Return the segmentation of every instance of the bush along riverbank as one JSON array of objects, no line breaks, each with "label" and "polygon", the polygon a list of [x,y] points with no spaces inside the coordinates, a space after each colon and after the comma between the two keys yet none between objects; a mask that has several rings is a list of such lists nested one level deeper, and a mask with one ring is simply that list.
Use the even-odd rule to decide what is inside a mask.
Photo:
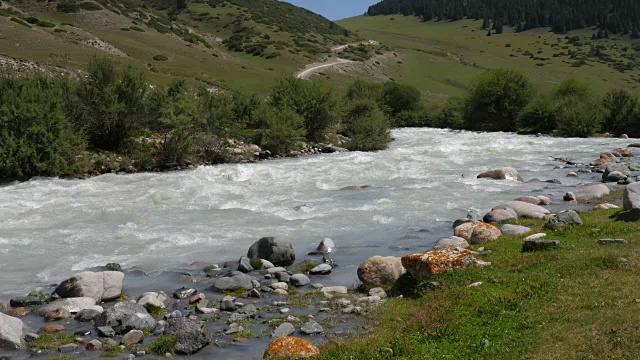
[{"label": "bush along riverbank", "polygon": [[[638,289],[640,258],[640,190],[631,150],[619,149],[601,155],[615,162],[602,169],[601,165],[571,164],[566,160],[557,160],[580,171],[575,176],[591,171],[602,171],[605,183],[584,186],[566,193],[563,200],[529,195],[496,206],[481,219],[462,219],[454,221],[452,237],[439,240],[430,251],[398,257],[375,256],[360,264],[357,273],[363,284],[357,288],[321,285],[323,278],[338,266],[331,258],[339,248],[331,239],[326,239],[303,261],[288,242],[268,236],[257,241],[236,261],[204,266],[196,271],[173,274],[160,284],[128,296],[125,278],[135,278],[137,283],[153,283],[152,279],[133,269],[123,272],[117,263],[79,273],[49,289],[35,289],[0,306],[0,347],[6,352],[20,356],[28,350],[45,357],[59,354],[66,359],[91,357],[95,354],[112,357],[192,355],[204,351],[229,354],[252,347],[257,357],[278,358],[320,357],[326,359],[429,358],[446,356],[456,358],[636,358],[640,353],[636,339],[640,320],[632,316],[640,305]],[[482,181],[524,181],[515,169],[505,167],[478,174]],[[626,181],[610,182],[606,172],[613,166],[629,168]],[[567,209],[553,214],[544,206],[562,201]],[[592,211],[576,211],[572,209],[596,209]]]}]

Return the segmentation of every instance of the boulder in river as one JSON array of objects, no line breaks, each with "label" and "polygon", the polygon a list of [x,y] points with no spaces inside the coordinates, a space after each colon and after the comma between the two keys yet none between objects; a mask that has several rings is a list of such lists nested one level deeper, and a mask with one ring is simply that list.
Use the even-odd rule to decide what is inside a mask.
[{"label": "boulder in river", "polygon": [[108,301],[116,299],[122,294],[122,285],[124,277],[124,273],[117,271],[111,271],[95,272],[87,271],[75,275],[64,281],[56,288],[55,293],[64,298],[85,297],[89,297],[93,298],[97,301]]},{"label": "boulder in river", "polygon": [[507,209],[509,208],[515,211],[519,218],[534,219],[544,219],[546,215],[550,213],[550,211],[543,207],[525,202],[519,201],[510,201],[495,207],[491,210],[503,209]]},{"label": "boulder in river", "polygon": [[359,265],[357,272],[358,278],[366,285],[390,285],[396,282],[401,275],[405,274],[406,271],[402,265],[402,261],[399,257],[387,256],[389,257],[373,256]]},{"label": "boulder in river", "polygon": [[153,318],[147,311],[144,306],[135,303],[127,302],[121,302],[116,304],[111,308],[107,309],[95,319],[95,324],[99,327],[111,327],[119,334],[124,334],[132,330],[150,329],[154,327],[156,322]]},{"label": "boulder in river", "polygon": [[309,341],[297,337],[288,336],[275,339],[270,342],[263,356],[266,359],[293,359],[319,357],[320,353],[319,349]]},{"label": "boulder in river", "polygon": [[254,286],[251,277],[245,274],[240,272],[234,271],[222,277],[216,278],[212,287],[213,290],[222,291],[232,291],[240,289],[251,290]]},{"label": "boulder in river", "polygon": [[102,307],[96,305],[96,299],[89,297],[79,297],[73,298],[60,299],[52,302],[41,307],[37,311],[37,313],[44,316],[45,314],[55,310],[62,309],[67,311],[71,313],[77,313],[83,310],[88,309],[92,309],[100,311]]},{"label": "boulder in river", "polygon": [[586,202],[596,200],[606,196],[610,194],[610,189],[606,185],[602,184],[595,184],[593,185],[589,185],[582,188],[577,191],[573,192],[567,193],[564,198],[568,201],[574,200],[580,202]]},{"label": "boulder in river", "polygon": [[26,348],[22,339],[24,328],[24,324],[22,320],[11,316],[0,313],[0,349],[21,349]]},{"label": "boulder in river", "polygon": [[310,284],[310,280],[306,275],[302,274],[295,274],[290,277],[290,283],[294,286],[304,286]]},{"label": "boulder in river", "polygon": [[430,251],[424,253],[412,254],[406,255],[402,257],[402,264],[407,271],[418,281],[428,280],[434,275],[476,264],[477,260],[469,250],[453,248],[445,248],[447,249]]},{"label": "boulder in river", "polygon": [[477,222],[469,222],[461,225],[454,229],[454,235],[462,238],[473,244],[480,244],[496,240],[502,235],[499,229],[489,223]]},{"label": "boulder in river", "polygon": [[535,205],[550,205],[553,201],[548,197],[540,195],[541,196],[523,196],[519,198],[515,200],[517,201],[527,202]]},{"label": "boulder in river", "polygon": [[490,178],[496,180],[511,180],[521,182],[523,182],[523,179],[515,169],[510,167],[504,167],[502,168],[489,170],[482,173],[477,176],[477,178]]},{"label": "boulder in river", "polygon": [[309,255],[316,254],[322,255],[334,253],[336,250],[336,245],[334,241],[332,239],[328,238],[324,238],[320,243],[317,248],[315,252],[314,252]]},{"label": "boulder in river", "polygon": [[281,240],[277,241],[272,237],[263,237],[253,244],[248,250],[247,257],[251,259],[254,258],[264,259],[277,266],[289,266],[293,264],[295,260],[295,254],[291,244],[288,242]]},{"label": "boulder in river", "polygon": [[516,212],[510,208],[505,209],[496,209],[489,212],[483,217],[483,221],[487,223],[503,222],[517,220],[518,216]]},{"label": "boulder in river", "polygon": [[171,300],[167,294],[162,291],[157,292],[147,292],[142,294],[138,299],[138,303],[148,309],[154,308],[158,308],[162,309],[166,308],[169,304]]}]

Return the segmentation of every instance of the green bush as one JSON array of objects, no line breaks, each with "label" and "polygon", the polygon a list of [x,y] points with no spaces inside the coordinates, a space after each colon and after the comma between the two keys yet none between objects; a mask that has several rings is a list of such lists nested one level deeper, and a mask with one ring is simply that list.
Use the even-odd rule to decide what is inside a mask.
[{"label": "green bush", "polygon": [[605,131],[609,132],[618,136],[622,134],[626,134],[632,137],[640,137],[640,102],[638,97],[631,95],[627,90],[621,89],[608,92],[603,100],[604,121],[603,126]]},{"label": "green bush", "polygon": [[384,84],[382,91],[382,103],[385,109],[389,109],[389,112],[392,117],[403,111],[416,111],[421,109],[422,105],[420,91],[415,87],[407,85],[403,85],[393,82],[388,82]]},{"label": "green bush", "polygon": [[104,9],[100,5],[94,2],[88,1],[84,1],[86,2],[79,3],[78,6],[79,9],[89,11],[98,11]]},{"label": "green bush", "polygon": [[291,109],[287,108],[278,108],[267,105],[263,105],[258,108],[254,115],[255,119],[254,122],[259,124],[255,140],[256,144],[260,145],[263,149],[268,150],[275,155],[285,155],[294,149],[296,142],[304,140],[305,131],[304,126],[304,120],[301,116]]},{"label": "green bush", "polygon": [[377,102],[381,102],[382,98],[383,89],[383,85],[379,83],[366,82],[360,79],[358,79],[350,85],[347,89],[346,93],[346,97],[347,101],[351,102],[363,100],[372,100]]},{"label": "green bush", "polygon": [[147,86],[143,73],[130,67],[119,70],[111,59],[95,59],[89,66],[88,76],[82,80],[78,89],[78,106],[74,113],[74,120],[78,127],[85,131],[91,143],[95,148],[107,150],[116,150],[120,148],[124,141],[140,124],[144,106],[144,98]]},{"label": "green bush", "polygon": [[130,29],[134,31],[141,32],[145,32],[145,30],[139,27],[135,26],[131,26]]},{"label": "green bush", "polygon": [[369,151],[382,150],[386,148],[391,140],[389,132],[391,125],[389,120],[374,101],[367,100],[357,102],[350,106],[345,116],[343,130],[346,135],[352,139],[348,149],[355,151]]},{"label": "green bush", "polygon": [[570,98],[575,98],[579,100],[589,98],[592,94],[591,88],[589,84],[585,82],[573,78],[565,80],[559,85],[554,88],[552,92],[552,98],[555,100],[560,100]]},{"label": "green bush", "polygon": [[75,13],[80,11],[80,7],[78,5],[77,1],[73,0],[61,0],[56,6],[57,11],[63,12],[66,13]]},{"label": "green bush", "polygon": [[464,110],[464,99],[455,97],[449,99],[436,115],[434,126],[440,128],[464,129],[464,120],[463,116]]},{"label": "green bush", "polygon": [[48,28],[52,28],[56,26],[54,23],[49,22],[40,20],[41,21],[38,21],[36,25],[40,27]]},{"label": "green bush", "polygon": [[38,23],[39,21],[39,19],[35,17],[31,16],[24,19],[24,20],[30,24],[34,24],[34,25]]},{"label": "green bush", "polygon": [[397,114],[393,119],[393,125],[396,127],[436,127],[436,122],[437,113],[433,111],[425,110],[421,110],[419,111],[404,111]]},{"label": "green bush", "polygon": [[473,81],[468,94],[465,99],[464,110],[465,127],[472,130],[505,131],[516,131],[516,118],[532,99],[533,91],[529,80],[521,71],[504,69],[488,70]]},{"label": "green bush", "polygon": [[602,120],[599,104],[589,99],[584,99],[577,97],[567,97],[558,106],[558,128],[560,135],[570,137],[588,137],[593,135],[601,130]]},{"label": "green bush", "polygon": [[168,59],[168,57],[164,55],[154,55],[153,58],[154,61],[167,61]]},{"label": "green bush", "polygon": [[26,178],[34,176],[56,176],[69,174],[76,171],[76,157],[84,147],[84,140],[81,134],[74,131],[73,126],[65,114],[65,101],[69,96],[72,85],[66,80],[41,76],[35,76],[31,78],[12,78],[4,76],[0,78],[0,178]]},{"label": "green bush", "polygon": [[337,106],[337,101],[330,90],[324,89],[320,83],[312,82],[289,77],[278,81],[271,91],[271,104],[282,109],[290,109],[303,117],[306,131],[306,138],[313,141],[320,141],[326,129],[331,126],[337,123],[337,118],[335,110]]},{"label": "green bush", "polygon": [[31,26],[27,23],[24,21],[20,19],[15,17],[11,17],[10,20],[11,21],[23,26],[28,27],[26,28],[31,28]]},{"label": "green bush", "polygon": [[558,110],[556,105],[549,98],[540,95],[533,100],[519,115],[517,121],[519,131],[525,133],[552,133],[557,127],[557,122]]},{"label": "green bush", "polygon": [[233,109],[233,101],[231,97],[210,92],[206,89],[201,89],[198,95],[198,117],[204,131],[219,136],[238,137],[241,131],[245,129],[246,124],[236,119]]}]

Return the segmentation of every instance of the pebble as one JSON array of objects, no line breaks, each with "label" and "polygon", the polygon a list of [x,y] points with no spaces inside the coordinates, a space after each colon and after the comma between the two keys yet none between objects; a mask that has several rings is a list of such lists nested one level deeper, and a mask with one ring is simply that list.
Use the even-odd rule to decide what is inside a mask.
[{"label": "pebble", "polygon": [[326,264],[322,264],[318,265],[310,270],[310,274],[317,275],[326,275],[330,273],[331,273],[332,269],[331,265],[324,263]]},{"label": "pebble", "polygon": [[282,314],[286,314],[290,312],[290,309],[288,308],[283,308],[279,309],[279,312]]},{"label": "pebble", "polygon": [[477,282],[473,283],[467,286],[468,287],[477,287],[482,285],[484,283],[482,282]]}]

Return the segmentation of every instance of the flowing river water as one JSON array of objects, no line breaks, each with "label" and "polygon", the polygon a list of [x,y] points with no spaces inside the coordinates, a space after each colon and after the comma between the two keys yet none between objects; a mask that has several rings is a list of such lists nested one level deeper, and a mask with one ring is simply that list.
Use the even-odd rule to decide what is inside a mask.
[{"label": "flowing river water", "polygon": [[[559,156],[587,162],[597,157],[598,153],[627,145],[629,140],[605,138],[579,139],[522,136],[506,133],[479,133],[429,129],[403,129],[392,132],[395,139],[388,150],[374,153],[340,153],[261,162],[256,164],[231,164],[170,173],[146,173],[127,175],[105,175],[83,181],[42,179],[0,186],[0,299],[24,294],[34,287],[58,282],[78,271],[110,262],[118,262],[125,268],[137,267],[149,273],[182,268],[191,264],[210,264],[239,258],[255,240],[265,235],[290,241],[301,260],[325,237],[333,238],[339,248],[334,258],[340,266],[323,283],[357,284],[356,269],[361,261],[372,255],[401,255],[415,251],[426,251],[439,237],[451,235],[451,221],[474,210],[482,214],[494,206],[523,194],[538,193],[552,196],[557,203],[569,186],[598,180],[599,174],[587,174],[577,178],[565,178],[570,169],[553,169],[558,164],[550,157]],[[510,182],[475,179],[479,171],[511,165],[525,178],[560,179],[564,184]],[[362,191],[339,190],[350,185],[371,185]]]}]

